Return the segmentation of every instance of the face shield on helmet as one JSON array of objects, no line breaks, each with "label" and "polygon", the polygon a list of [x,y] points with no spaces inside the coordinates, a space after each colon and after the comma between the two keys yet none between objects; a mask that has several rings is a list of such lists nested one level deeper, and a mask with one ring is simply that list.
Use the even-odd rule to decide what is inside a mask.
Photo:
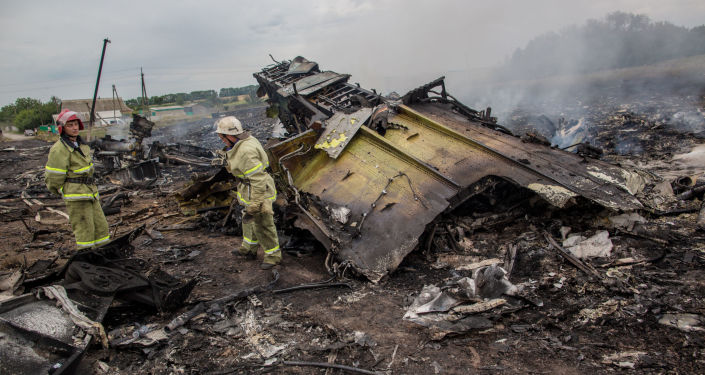
[{"label": "face shield on helmet", "polygon": [[68,122],[73,120],[77,120],[79,124],[79,130],[83,130],[84,126],[81,120],[76,112],[67,109],[63,109],[59,114],[56,121],[58,126],[58,131],[60,135],[63,131],[63,126]]},{"label": "face shield on helmet", "polygon": [[240,121],[236,117],[232,116],[227,116],[217,120],[215,123],[215,133],[220,134],[237,136],[245,132]]}]

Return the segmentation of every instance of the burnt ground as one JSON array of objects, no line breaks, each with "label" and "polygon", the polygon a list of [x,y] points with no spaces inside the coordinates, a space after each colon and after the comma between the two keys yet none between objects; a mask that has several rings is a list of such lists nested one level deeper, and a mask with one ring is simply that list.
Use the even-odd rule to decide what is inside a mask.
[{"label": "burnt ground", "polygon": [[[294,366],[280,361],[330,362],[382,373],[456,374],[477,373],[614,373],[635,369],[640,373],[705,373],[704,298],[705,233],[696,229],[695,223],[702,196],[674,204],[670,212],[641,212],[646,221],[631,230],[612,228],[606,224],[609,213],[583,202],[563,210],[552,210],[525,192],[500,182],[488,195],[478,197],[442,219],[433,239],[421,238],[422,246],[407,257],[398,270],[375,285],[347,270],[339,280],[349,285],[275,293],[267,293],[210,307],[154,346],[101,349],[94,345],[83,361],[83,372],[120,374],[349,373],[344,370]],[[171,193],[187,181],[192,170],[184,166],[168,166],[164,184],[150,190],[127,190],[130,197],[119,213],[107,216],[112,230],[120,235],[144,223],[151,232],[134,239],[135,255],[179,278],[195,278],[199,281],[183,309],[162,314],[129,303],[114,303],[104,321],[106,330],[152,324],[163,326],[201,301],[208,301],[269,282],[272,273],[258,269],[259,261],[240,260],[229,253],[240,245],[241,237],[208,228],[201,219],[183,216]],[[36,140],[3,142],[0,157],[0,208],[3,214],[0,236],[0,272],[4,276],[39,259],[54,260],[58,266],[74,251],[69,226],[59,217],[41,217],[45,225],[33,220],[37,207],[15,199],[23,189],[31,196],[43,195],[41,177],[49,144]],[[508,296],[506,305],[477,314],[491,324],[439,337],[430,329],[401,319],[424,285],[437,285],[452,294],[454,280],[471,274],[438,261],[460,255],[470,259],[503,258],[512,247],[518,253],[508,280],[523,287],[521,298]],[[624,133],[638,135],[640,151],[621,152],[616,147],[606,147],[604,158],[628,165],[637,164],[656,173],[666,171],[674,175],[703,176],[703,167],[671,163],[672,157],[704,142],[693,132],[685,131],[660,139],[658,129],[647,125],[651,115],[631,106],[627,117],[618,106],[595,107],[594,116],[605,126],[592,143]],[[589,276],[565,260],[546,240],[544,232],[561,241],[561,226],[588,237],[600,229],[608,230],[614,247],[609,257],[589,259],[599,276]],[[306,245],[285,254],[276,289],[329,279],[323,249]],[[668,314],[694,314],[695,324],[681,329],[658,322]],[[20,219],[33,229],[58,231],[33,238]],[[668,112],[667,103],[655,102],[655,111]],[[62,208],[59,200],[41,200],[45,204]],[[195,124],[196,129],[204,129],[208,124]],[[661,126],[670,126],[666,118]]]}]

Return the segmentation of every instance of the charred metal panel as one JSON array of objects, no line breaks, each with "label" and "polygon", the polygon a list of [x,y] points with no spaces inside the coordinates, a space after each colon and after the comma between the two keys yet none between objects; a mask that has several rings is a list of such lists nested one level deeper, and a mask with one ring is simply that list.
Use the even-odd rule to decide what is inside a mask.
[{"label": "charred metal panel", "polygon": [[154,183],[159,176],[160,176],[161,170],[156,160],[147,160],[149,161],[140,162],[113,172],[112,176],[121,182],[124,186],[146,186]]},{"label": "charred metal panel", "polygon": [[[502,142],[486,142],[498,148],[491,149],[429,119],[403,105],[392,121],[407,127],[388,131],[384,137],[363,126],[336,159],[314,148],[315,142],[321,141],[315,133],[309,132],[269,148],[276,159],[300,149],[299,153],[282,161],[282,166],[291,172],[293,184],[299,191],[310,195],[308,211],[315,212],[319,227],[324,225],[332,240],[328,246],[342,259],[349,261],[363,274],[374,282],[396,268],[406,255],[415,248],[427,224],[441,213],[456,206],[469,196],[463,192],[486,176],[498,176],[535,191],[549,202],[559,207],[565,205],[569,199],[581,194],[609,207],[632,209],[640,207],[639,202],[631,195],[610,183],[597,180],[589,174],[589,167],[602,164],[582,163],[580,157],[557,150],[547,149],[536,156],[542,163],[534,166],[518,159],[535,157],[530,155],[536,145],[522,143],[520,139],[477,125],[476,131],[490,133]],[[350,211],[346,224],[331,219],[330,211],[342,207]],[[612,170],[608,164],[605,170]],[[315,233],[321,236],[319,228]]]},{"label": "charred metal panel", "polygon": [[403,125],[403,129],[387,131],[384,138],[405,153],[425,161],[444,175],[463,186],[467,186],[486,176],[499,176],[534,191],[555,206],[562,207],[573,197],[580,195],[608,208],[627,210],[642,208],[641,203],[626,190],[630,173],[618,167],[596,160],[588,161],[575,154],[537,144],[523,142],[518,138],[488,128],[458,115],[442,104],[418,104],[411,108],[403,105],[398,107],[399,115],[390,120],[394,123]]},{"label": "charred metal panel", "polygon": [[294,58],[289,66],[287,70],[287,74],[292,75],[301,74],[305,74],[309,73],[313,71],[318,71],[318,64],[314,62],[309,61],[301,56],[297,56],[299,57]]},{"label": "charred metal panel", "polygon": [[209,158],[209,159],[213,157],[213,152],[206,148],[191,145],[182,143],[178,143],[172,144],[167,145],[169,150],[176,150],[183,153],[195,156]]},{"label": "charred metal panel", "polygon": [[277,91],[278,94],[284,97],[294,94],[302,95],[304,96],[309,95],[326,86],[334,84],[343,81],[347,81],[350,76],[327,71],[303,78],[283,87]]},{"label": "charred metal panel", "polygon": [[372,108],[363,108],[351,114],[347,114],[342,112],[336,113],[329,119],[325,121],[326,127],[315,146],[316,149],[321,149],[327,152],[330,157],[336,159],[354,136],[362,125],[370,116],[372,112]]},{"label": "charred metal panel", "polygon": [[220,168],[214,173],[194,173],[190,182],[174,194],[180,206],[180,210],[187,215],[194,215],[200,210],[211,208],[227,208],[236,203],[234,192],[236,189],[236,182],[233,176],[224,168]]},{"label": "charred metal panel", "polygon": [[[260,86],[258,95],[268,95],[272,104],[278,105],[280,119],[290,133],[301,133],[307,130],[314,122],[329,118],[336,112],[342,111],[348,113],[354,112],[360,108],[381,103],[381,97],[373,92],[347,82],[350,76],[329,71],[322,72],[318,71],[318,65],[298,56],[290,62],[281,62],[274,66],[268,67],[257,73],[253,74]],[[301,73],[295,75],[292,71]]]},{"label": "charred metal panel", "polygon": [[[426,227],[440,214],[456,207],[475,193],[477,185],[488,178],[500,178],[533,191],[555,207],[564,207],[579,195],[612,210],[630,210],[642,208],[641,203],[632,195],[643,183],[640,176],[611,165],[539,144],[523,142],[497,123],[489,108],[483,112],[470,109],[446,93],[442,78],[411,91],[400,100],[383,98],[345,82],[328,85],[310,93],[282,91],[282,77],[271,72],[286,69],[283,64],[254,74],[261,86],[280,107],[280,119],[287,128],[299,134],[268,148],[273,160],[272,167],[294,193],[295,203],[300,211],[296,225],[308,230],[341,261],[347,262],[371,280],[377,281],[398,266],[405,256],[415,248]],[[326,116],[321,135],[309,128],[319,116]],[[326,83],[311,75],[300,80]],[[358,127],[353,119],[364,121],[366,126]],[[297,79],[286,81],[293,87]],[[440,86],[441,94],[432,90]]]},{"label": "charred metal panel", "polygon": [[[315,137],[297,137],[291,146],[288,141],[270,149],[276,156],[282,156],[288,150],[302,146],[309,149],[308,153],[293,156],[282,163],[291,173],[294,185],[299,191],[317,197],[309,202],[308,210],[313,212],[331,235],[334,249],[343,260],[351,261],[355,268],[372,280],[378,280],[388,272],[394,270],[403,259],[416,245],[427,224],[448,206],[448,200],[460,189],[458,185],[419,160],[403,153],[374,132],[363,127],[336,160],[323,153],[312,148]],[[344,206],[350,212],[349,217],[344,224],[331,219],[330,211]]]}]

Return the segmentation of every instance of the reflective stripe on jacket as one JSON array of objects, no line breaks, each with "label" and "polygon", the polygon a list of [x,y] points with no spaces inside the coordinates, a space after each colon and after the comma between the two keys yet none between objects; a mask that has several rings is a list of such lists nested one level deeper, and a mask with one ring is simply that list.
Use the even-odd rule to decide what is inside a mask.
[{"label": "reflective stripe on jacket", "polygon": [[237,194],[239,202],[246,206],[254,202],[264,201],[265,199],[276,200],[276,191],[273,178],[265,170],[269,165],[268,157],[260,143],[256,138],[251,136],[243,140],[238,141],[231,150],[226,152],[227,167],[229,172],[240,179],[237,189]]},{"label": "reflective stripe on jacket", "polygon": [[95,184],[84,184],[80,183],[66,182],[66,178],[88,177],[93,176],[94,169],[92,161],[91,151],[88,145],[81,143],[79,146],[81,152],[74,148],[68,145],[64,139],[60,139],[51,147],[45,169],[45,180],[47,188],[51,193],[60,195],[66,200],[89,200],[98,198],[98,190]]}]

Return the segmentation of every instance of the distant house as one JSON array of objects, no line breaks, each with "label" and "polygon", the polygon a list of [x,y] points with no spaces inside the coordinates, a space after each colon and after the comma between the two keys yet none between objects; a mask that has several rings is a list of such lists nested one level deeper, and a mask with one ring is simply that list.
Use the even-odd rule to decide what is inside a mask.
[{"label": "distant house", "polygon": [[[122,98],[98,98],[96,101],[96,120],[95,125],[105,125],[129,122],[132,111],[124,102]],[[74,99],[70,100],[63,100],[61,104],[61,110],[68,109],[77,112],[82,121],[87,124],[90,118],[92,99]],[[54,123],[59,114],[53,114]]]},{"label": "distant house", "polygon": [[193,115],[193,107],[175,106],[166,106],[164,107],[150,107],[150,114],[153,119],[158,119],[171,118],[182,117],[190,115]]}]

